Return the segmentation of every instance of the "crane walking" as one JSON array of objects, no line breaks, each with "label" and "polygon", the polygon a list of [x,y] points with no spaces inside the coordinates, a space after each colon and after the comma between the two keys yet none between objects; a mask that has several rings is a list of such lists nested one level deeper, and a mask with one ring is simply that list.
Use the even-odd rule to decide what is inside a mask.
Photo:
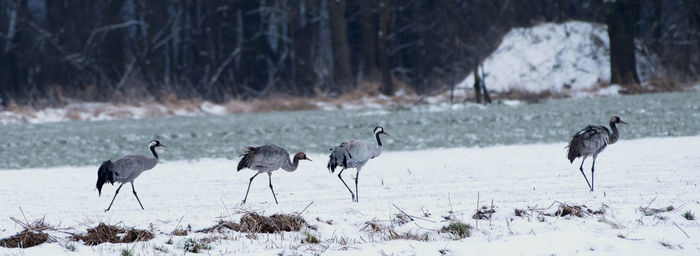
[{"label": "crane walking", "polygon": [[[358,183],[359,173],[364,165],[371,159],[378,157],[382,152],[382,143],[379,135],[382,134],[389,136],[389,134],[385,132],[383,127],[377,126],[374,130],[374,136],[376,140],[376,144],[368,141],[363,141],[353,140],[341,143],[339,146],[332,148],[327,167],[333,174],[337,166],[342,166],[341,170],[338,174],[339,178],[350,192],[354,203],[359,201],[358,188]],[[356,168],[357,172],[355,178],[355,192],[353,192],[342,178],[342,172],[349,168]]]},{"label": "crane walking", "polygon": [[258,147],[246,147],[246,151],[239,156],[243,157],[239,162],[237,166],[237,171],[247,168],[258,172],[250,178],[245,197],[242,203],[246,202],[250,187],[253,180],[258,174],[265,172],[268,174],[269,180],[269,187],[271,190],[276,203],[278,203],[271,181],[271,174],[272,172],[281,168],[286,171],[291,172],[295,171],[298,166],[299,160],[305,160],[312,161],[302,152],[296,153],[292,161],[290,161],[288,152],[284,149],[275,145],[266,145]]},{"label": "crane walking", "polygon": [[[583,157],[580,168],[579,169],[583,175],[591,191],[594,191],[594,169],[596,158],[608,145],[613,144],[619,139],[619,131],[615,124],[628,124],[616,116],[612,116],[609,122],[610,130],[604,126],[589,125],[574,135],[569,143],[568,148],[567,156],[571,163],[578,157]],[[593,161],[591,169],[591,174],[592,178],[590,184],[583,170],[583,164],[587,157],[593,156]]]},{"label": "crane walking", "polygon": [[133,193],[142,209],[144,208],[134,188],[134,180],[142,173],[147,170],[154,168],[158,161],[158,156],[155,150],[156,147],[166,147],[157,140],[152,140],[149,145],[149,149],[154,157],[148,157],[141,155],[127,155],[113,162],[110,160],[104,161],[98,169],[98,177],[96,185],[98,191],[98,195],[101,195],[101,190],[106,181],[113,185],[115,181],[121,183],[117,189],[113,198],[109,206],[105,211],[106,212],[110,210],[113,203],[123,184],[128,182],[131,183]]}]

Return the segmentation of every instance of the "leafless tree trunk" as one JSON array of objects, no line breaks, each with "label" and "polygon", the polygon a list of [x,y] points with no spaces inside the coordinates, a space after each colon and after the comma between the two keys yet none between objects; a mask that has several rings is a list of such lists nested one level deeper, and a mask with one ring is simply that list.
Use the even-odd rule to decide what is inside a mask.
[{"label": "leafless tree trunk", "polygon": [[379,26],[379,31],[378,54],[380,65],[382,86],[381,87],[382,94],[390,96],[394,94],[394,88],[390,69],[389,58],[387,50],[388,40],[388,28],[390,19],[390,15],[389,8],[387,0],[379,0],[379,13],[380,17]]},{"label": "leafless tree trunk", "polygon": [[481,103],[482,96],[481,91],[481,87],[482,82],[479,71],[479,66],[478,64],[474,66],[473,75],[474,73],[474,83],[473,88],[474,86],[475,101],[477,104]]},{"label": "leafless tree trunk", "polygon": [[364,70],[360,70],[365,73],[372,80],[377,68],[377,55],[376,51],[377,41],[377,35],[376,14],[377,0],[361,0],[359,1],[361,16],[361,21],[362,51]]},{"label": "leafless tree trunk", "polygon": [[636,69],[635,48],[635,26],[639,13],[639,4],[637,0],[618,0],[608,4],[607,24],[610,43],[611,83],[620,84],[623,86],[633,86],[640,83],[638,74]]},{"label": "leafless tree trunk", "polygon": [[328,8],[330,15],[331,35],[333,51],[333,57],[334,67],[333,74],[335,85],[333,88],[336,92],[342,92],[352,84],[352,76],[350,62],[350,56],[347,35],[347,23],[345,15],[346,4],[346,0],[328,0]]}]

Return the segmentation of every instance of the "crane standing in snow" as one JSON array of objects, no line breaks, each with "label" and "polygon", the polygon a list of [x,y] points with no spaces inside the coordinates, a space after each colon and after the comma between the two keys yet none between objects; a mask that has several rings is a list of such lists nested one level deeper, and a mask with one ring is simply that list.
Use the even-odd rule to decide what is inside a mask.
[{"label": "crane standing in snow", "polygon": [[258,147],[246,147],[246,151],[241,155],[243,158],[239,162],[237,166],[237,171],[247,168],[258,172],[250,178],[245,197],[242,202],[243,204],[246,202],[252,180],[259,174],[265,172],[268,174],[269,180],[269,187],[271,190],[276,203],[278,204],[271,180],[271,173],[280,168],[284,169],[285,171],[292,172],[296,170],[298,166],[299,160],[307,160],[312,161],[303,152],[299,152],[294,155],[293,161],[289,161],[289,153],[284,149],[275,145],[266,145]]},{"label": "crane standing in snow", "polygon": [[[608,145],[613,144],[619,139],[619,132],[615,124],[627,124],[617,116],[612,116],[609,123],[612,133],[606,126],[599,126],[589,125],[574,135],[569,143],[568,148],[567,156],[571,163],[578,157],[583,157],[580,168],[579,168],[592,192],[594,189],[594,168],[597,155],[601,153]],[[588,156],[593,156],[593,163],[591,169],[591,174],[592,178],[590,184],[583,170],[583,163]]]},{"label": "crane standing in snow", "polygon": [[[341,143],[339,146],[332,148],[327,168],[333,173],[338,165],[343,167],[339,173],[338,176],[343,183],[350,192],[354,202],[359,202],[358,187],[358,183],[359,173],[364,165],[370,160],[378,156],[382,153],[382,143],[380,139],[380,134],[388,135],[381,126],[377,126],[374,130],[374,135],[377,144],[375,145],[371,142],[353,140]],[[355,178],[355,185],[356,189],[354,193],[348,186],[342,178],[342,172],[349,168],[356,168],[357,172]]]},{"label": "crane standing in snow", "polygon": [[98,195],[101,195],[101,190],[106,181],[113,185],[115,181],[121,183],[117,189],[113,198],[109,206],[105,211],[105,212],[109,211],[117,195],[124,183],[130,182],[131,184],[133,193],[142,209],[144,208],[140,201],[134,188],[134,180],[142,173],[147,170],[154,168],[158,161],[158,156],[155,150],[156,147],[166,147],[157,140],[153,140],[149,145],[149,148],[152,153],[153,157],[148,157],[141,155],[127,155],[113,162],[110,159],[102,163],[98,170],[98,177],[96,185],[98,191]]}]

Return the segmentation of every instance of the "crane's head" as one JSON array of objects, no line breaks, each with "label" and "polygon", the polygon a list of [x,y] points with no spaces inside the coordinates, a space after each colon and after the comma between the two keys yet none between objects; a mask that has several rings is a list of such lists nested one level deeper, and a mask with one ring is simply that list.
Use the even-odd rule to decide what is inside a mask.
[{"label": "crane's head", "polygon": [[296,159],[303,160],[313,161],[311,159],[307,157],[305,153],[301,152],[299,152],[294,155],[295,160]]},{"label": "crane's head", "polygon": [[375,136],[381,134],[383,134],[389,136],[389,134],[385,132],[383,127],[381,126],[377,126],[374,130],[374,132]]},{"label": "crane's head", "polygon": [[162,144],[157,140],[152,140],[150,144],[149,145],[150,148],[159,147],[166,147],[166,146]]},{"label": "crane's head", "polygon": [[611,117],[610,122],[611,124],[615,123],[614,124],[620,123],[618,124],[627,124],[627,123],[621,120],[620,117],[616,116],[612,116],[614,117]]}]

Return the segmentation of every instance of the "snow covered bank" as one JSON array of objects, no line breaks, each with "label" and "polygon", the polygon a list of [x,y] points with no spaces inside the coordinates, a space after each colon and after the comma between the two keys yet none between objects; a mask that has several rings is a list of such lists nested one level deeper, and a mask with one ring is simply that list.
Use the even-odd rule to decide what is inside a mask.
[{"label": "snow covered bank", "polygon": [[[398,90],[393,98],[380,95],[371,96],[361,89],[338,98],[317,97],[311,98],[285,97],[246,101],[234,100],[221,104],[197,100],[184,100],[167,103],[144,103],[133,105],[94,102],[72,103],[62,107],[38,109],[13,107],[9,110],[0,111],[0,125],[7,124],[32,123],[45,123],[78,120],[97,121],[101,120],[136,119],[169,116],[199,116],[214,115],[218,116],[243,113],[250,113],[276,111],[311,110],[364,109],[374,109],[401,106],[410,106],[421,98],[420,96],[402,89]],[[443,103],[446,96],[441,95],[439,101]]]},{"label": "snow covered bank", "polygon": [[[610,76],[609,55],[609,40],[605,25],[576,21],[571,21],[561,24],[545,23],[529,28],[514,28],[505,35],[500,45],[483,63],[486,76],[486,84],[488,89],[498,92],[513,90],[536,93],[544,91],[558,92],[567,91],[579,91],[591,89],[601,81],[608,81]],[[457,87],[462,88],[472,88],[474,79],[472,74],[459,83]]]},{"label": "snow covered bank", "polygon": [[[450,255],[698,255],[700,251],[700,224],[681,217],[686,210],[700,215],[699,171],[700,163],[700,136],[622,140],[608,148],[596,161],[596,192],[590,193],[578,169],[579,160],[571,164],[565,158],[565,143],[386,152],[366,165],[359,179],[359,203],[352,203],[348,192],[336,176],[324,169],[327,155],[311,154],[312,162],[303,162],[295,173],[277,172],[271,177],[280,205],[275,205],[265,177],[253,181],[247,205],[240,206],[252,170],[234,172],[236,161],[221,159],[205,159],[198,161],[167,161],[167,153],[162,153],[163,163],[144,174],[134,183],[146,210],[141,210],[127,187],[118,195],[111,212],[103,213],[116,187],[106,186],[102,197],[98,197],[94,187],[97,166],[48,168],[0,171],[0,239],[22,231],[9,217],[21,218],[20,206],[30,221],[45,216],[48,223],[68,228],[66,232],[83,232],[100,221],[151,230],[157,235],[153,240],[128,244],[106,244],[90,247],[66,240],[67,234],[56,232],[58,241],[23,250],[0,248],[0,254],[21,255],[119,255],[122,249],[131,249],[135,255],[164,255],[183,253],[182,246],[188,238],[212,238],[211,250],[204,250],[203,255],[239,254],[262,255],[318,254],[331,255],[440,255],[441,251]],[[230,231],[220,234],[191,233],[185,237],[172,236],[174,244],[167,244],[171,233],[178,225],[196,230],[213,226],[220,217],[237,221],[244,211],[258,211],[266,214],[300,212],[311,202],[315,202],[301,215],[318,229],[250,237]],[[606,208],[604,215],[587,214],[583,217],[515,216],[514,209],[544,208],[546,213],[557,209],[547,207],[556,201],[597,209]],[[388,240],[365,227],[373,220],[384,225],[393,225],[397,232],[426,235],[428,241]],[[458,240],[437,231],[448,223],[451,210],[455,218],[476,227],[470,237]],[[477,197],[480,205],[494,205],[496,211],[491,220],[476,221],[471,218],[477,207]],[[411,215],[421,217],[401,225],[394,221],[399,211],[392,203]],[[675,210],[647,216],[641,212],[640,207],[662,208],[673,206]],[[307,232],[321,239],[319,244],[302,243]],[[351,182],[355,169],[344,172],[345,180]]]}]

